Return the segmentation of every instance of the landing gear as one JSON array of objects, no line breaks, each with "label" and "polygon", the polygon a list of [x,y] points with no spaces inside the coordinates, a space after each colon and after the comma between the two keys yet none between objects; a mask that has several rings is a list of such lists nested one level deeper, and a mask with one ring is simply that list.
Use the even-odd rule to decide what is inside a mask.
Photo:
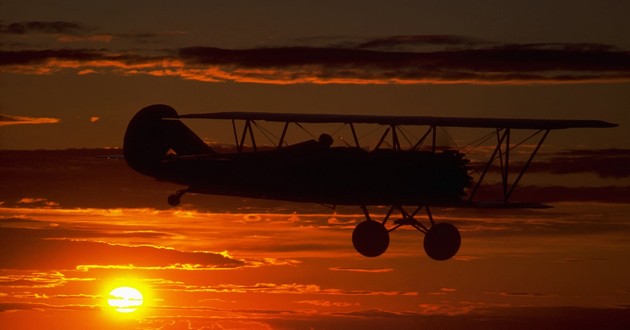
[{"label": "landing gear", "polygon": [[352,240],[354,248],[362,255],[368,257],[376,257],[385,252],[389,244],[389,233],[383,224],[372,220],[365,220],[357,225],[353,231]]},{"label": "landing gear", "polygon": [[423,244],[426,254],[432,259],[440,261],[447,260],[453,257],[459,249],[461,244],[461,236],[457,228],[453,225],[449,223],[439,223],[434,225],[433,225],[425,235]]},{"label": "landing gear", "polygon": [[175,193],[176,194],[169,195],[167,200],[169,205],[174,207],[178,206],[181,202],[181,197],[188,191],[186,190],[180,190]]},{"label": "landing gear", "polygon": [[[461,236],[457,228],[453,225],[449,223],[435,223],[428,207],[418,207],[411,215],[399,206],[392,206],[389,210],[382,222],[372,220],[366,207],[361,207],[365,214],[366,220],[358,224],[353,231],[352,240],[354,248],[362,255],[368,257],[375,257],[384,253],[389,245],[389,233],[403,225],[409,225],[417,229],[425,235],[423,244],[425,252],[430,258],[440,261],[447,260],[455,256],[459,249],[461,244]],[[427,227],[415,219],[416,214],[423,208],[425,208],[430,222],[430,227]],[[397,225],[390,229],[388,229],[384,226],[395,209],[399,211],[403,218],[393,221]]]}]

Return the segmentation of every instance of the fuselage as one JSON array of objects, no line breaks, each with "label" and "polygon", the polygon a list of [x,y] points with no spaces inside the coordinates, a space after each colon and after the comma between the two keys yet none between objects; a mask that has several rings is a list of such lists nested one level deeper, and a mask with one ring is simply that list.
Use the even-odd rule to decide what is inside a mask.
[{"label": "fuselage", "polygon": [[259,198],[342,205],[369,205],[416,204],[420,202],[447,202],[460,200],[468,183],[468,176],[457,153],[408,152],[383,149],[370,152],[357,148],[343,148],[321,149],[293,149],[269,151],[244,152],[231,154],[187,157],[174,157],[159,162],[159,173],[152,172],[157,179],[188,186],[191,192]]},{"label": "fuselage", "polygon": [[331,147],[327,144],[312,140],[285,147],[262,151],[246,151],[220,154],[215,152],[206,145],[179,120],[168,118],[177,116],[164,106],[154,106],[141,110],[131,122],[125,137],[125,157],[132,168],[157,180],[177,183],[188,187],[188,192],[339,205],[424,205],[460,201],[470,181],[467,171],[467,162],[461,153],[449,151],[438,152],[379,149],[369,151],[354,147]]}]

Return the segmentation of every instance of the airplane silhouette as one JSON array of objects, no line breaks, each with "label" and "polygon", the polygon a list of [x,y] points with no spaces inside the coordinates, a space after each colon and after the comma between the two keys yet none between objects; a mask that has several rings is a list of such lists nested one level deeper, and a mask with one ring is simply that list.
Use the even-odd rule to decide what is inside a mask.
[{"label": "airplane silhouette", "polygon": [[[185,193],[209,194],[337,205],[359,206],[364,212],[366,220],[358,224],[353,232],[352,239],[355,249],[364,256],[375,257],[384,253],[389,244],[389,232],[407,224],[424,233],[424,251],[434,260],[448,260],[456,254],[461,244],[461,236],[454,224],[434,222],[430,207],[502,207],[521,208],[545,207],[538,203],[516,203],[510,201],[510,197],[551,130],[573,128],[606,128],[618,125],[596,120],[570,120],[389,116],[373,116],[326,114],[298,114],[231,112],[179,115],[171,106],[156,104],[142,109],[131,119],[124,137],[124,156],[129,166],[135,170],[158,180],[176,183],[188,187],[169,196],[168,203],[176,207]],[[497,139],[496,146],[475,183],[470,173],[469,161],[462,152],[440,148],[436,144],[436,130],[440,127],[460,127],[493,129]],[[217,153],[179,119],[207,119],[232,121],[236,150],[226,153]],[[286,144],[285,137],[290,125],[300,125],[305,123],[341,123],[350,127],[354,142],[351,146],[333,146],[333,137],[323,133],[319,138],[290,145]],[[541,138],[514,180],[510,182],[510,152],[514,147],[510,140],[512,130],[529,130]],[[500,164],[500,177],[504,197],[497,203],[476,201],[477,193],[492,164],[498,160]],[[285,123],[276,146],[264,148],[257,146],[254,131],[260,121]],[[387,127],[377,145],[369,151],[360,144],[355,128],[360,123]],[[407,148],[402,144],[403,126],[426,128],[424,134]],[[391,206],[382,221],[372,220],[367,206],[386,205]],[[422,209],[426,211],[430,224],[425,226],[415,218]],[[402,217],[394,221],[395,226],[387,230],[386,223],[396,210]],[[244,121],[243,129],[239,135],[235,121]],[[416,206],[413,212],[405,211],[405,206]],[[384,147],[386,138],[390,138],[389,147]],[[245,142],[249,139],[250,146],[246,148]]]}]

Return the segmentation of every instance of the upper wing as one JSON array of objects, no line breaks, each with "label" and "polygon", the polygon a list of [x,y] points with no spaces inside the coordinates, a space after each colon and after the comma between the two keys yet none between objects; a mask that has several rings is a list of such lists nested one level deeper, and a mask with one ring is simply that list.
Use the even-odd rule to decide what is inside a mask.
[{"label": "upper wing", "polygon": [[381,116],[359,115],[327,114],[268,113],[255,112],[219,112],[215,113],[195,114],[180,115],[179,118],[221,119],[240,120],[253,120],[277,122],[322,123],[356,123],[388,125],[421,125],[441,127],[460,127],[493,128],[536,129],[595,128],[606,128],[619,126],[617,124],[596,120],[537,119],[480,118],[456,117],[403,116]]}]

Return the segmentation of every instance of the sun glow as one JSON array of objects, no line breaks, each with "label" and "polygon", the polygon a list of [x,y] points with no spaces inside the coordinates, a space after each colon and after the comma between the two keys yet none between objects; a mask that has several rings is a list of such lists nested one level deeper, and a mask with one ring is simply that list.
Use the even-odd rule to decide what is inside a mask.
[{"label": "sun glow", "polygon": [[136,311],[143,303],[143,295],[137,289],[130,287],[119,287],[112,290],[109,294],[108,304],[116,311],[122,313],[131,313]]}]

